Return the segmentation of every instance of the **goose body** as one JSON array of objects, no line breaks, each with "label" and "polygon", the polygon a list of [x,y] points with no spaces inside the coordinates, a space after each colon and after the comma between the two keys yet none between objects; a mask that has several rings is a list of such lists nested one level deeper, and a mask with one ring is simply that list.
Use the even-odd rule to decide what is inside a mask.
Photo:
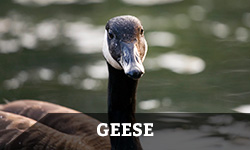
[{"label": "goose body", "polygon": [[[121,150],[125,149],[136,150],[142,149],[140,142],[138,137],[100,137],[96,131],[97,125],[101,123],[95,119],[83,114],[75,110],[51,103],[33,100],[18,100],[0,106],[0,150],[70,150]],[[135,114],[136,91],[138,80],[144,73],[144,68],[142,63],[145,58],[147,50],[147,44],[144,38],[144,30],[139,20],[133,16],[119,16],[111,19],[106,23],[103,47],[103,55],[107,62],[109,73],[108,96],[108,115],[109,123],[135,123]],[[78,113],[80,115],[71,115]]]}]

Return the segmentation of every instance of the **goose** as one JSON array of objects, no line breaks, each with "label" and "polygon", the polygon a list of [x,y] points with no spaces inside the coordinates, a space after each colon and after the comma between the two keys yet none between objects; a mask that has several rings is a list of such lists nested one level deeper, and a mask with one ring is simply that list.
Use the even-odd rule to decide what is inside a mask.
[{"label": "goose", "polygon": [[[17,150],[21,149],[30,150],[86,150],[128,150],[138,150],[142,149],[139,138],[134,136],[110,136],[102,137],[97,135],[96,130],[99,121],[85,114],[77,115],[71,115],[81,112],[68,108],[47,102],[35,100],[17,100],[0,106],[0,150]],[[102,52],[107,64],[109,74],[108,81],[108,117],[109,123],[135,123],[136,99],[136,94],[138,81],[145,72],[143,64],[147,51],[147,43],[144,37],[144,29],[139,19],[133,16],[127,15],[111,18],[107,23],[105,27],[105,32]]]}]

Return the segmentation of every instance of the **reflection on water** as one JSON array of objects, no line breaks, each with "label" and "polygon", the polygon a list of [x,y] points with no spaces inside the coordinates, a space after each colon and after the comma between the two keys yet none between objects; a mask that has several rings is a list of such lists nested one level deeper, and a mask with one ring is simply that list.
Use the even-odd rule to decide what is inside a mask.
[{"label": "reflection on water", "polygon": [[212,29],[211,29],[214,35],[220,38],[224,38],[228,37],[228,36],[230,32],[230,30],[228,26],[222,23],[216,22],[215,21],[212,25]]},{"label": "reflection on water", "polygon": [[103,58],[101,52],[105,24],[108,19],[116,15],[129,14],[137,16],[141,19],[145,29],[145,35],[149,45],[149,52],[144,64],[146,69],[146,73],[141,80],[138,89],[138,112],[232,112],[235,107],[249,104],[250,79],[249,46],[250,21],[249,2],[244,1],[210,1],[192,0],[188,1],[174,0],[161,0],[133,1],[129,0],[111,1],[98,0],[92,1],[68,0],[14,0],[0,2],[0,89],[0,101],[6,99],[11,101],[17,99],[37,99],[49,101],[68,106],[84,112],[106,112],[107,82],[108,75],[106,63]]},{"label": "reflection on water", "polygon": [[137,1],[131,0],[121,0],[124,2],[129,4],[138,5],[144,6],[153,5],[157,5],[171,3],[182,1],[183,0],[135,0]]},{"label": "reflection on water", "polygon": [[88,78],[86,79],[84,79],[81,83],[82,88],[83,88],[87,90],[94,90],[98,89],[98,88],[100,85],[100,81]]},{"label": "reflection on water", "polygon": [[0,43],[0,50],[1,48],[0,52],[3,53],[12,53],[18,51],[18,46],[19,48],[17,41],[15,40],[1,40]]},{"label": "reflection on water", "polygon": [[176,73],[183,74],[194,74],[202,72],[205,68],[205,62],[201,59],[197,57],[185,55],[183,54],[177,54],[173,52],[168,52],[170,53],[162,54],[155,58],[148,58],[145,63],[145,67],[149,69],[157,70],[160,69],[168,69]]},{"label": "reflection on water", "polygon": [[46,68],[41,68],[38,73],[41,80],[52,80],[54,76],[54,72],[50,69]]},{"label": "reflection on water", "polygon": [[238,27],[235,32],[236,39],[239,41],[243,42],[247,42],[249,35],[249,34],[247,29],[243,27]]},{"label": "reflection on water", "polygon": [[[82,19],[78,22],[66,22],[65,20],[49,19],[44,20],[36,24],[32,22],[26,24],[25,17],[21,15],[14,13],[9,16],[9,18],[0,19],[0,33],[8,35],[9,33],[13,39],[0,39],[0,53],[11,53],[16,52],[22,48],[24,48],[36,50],[42,43],[46,42],[47,45],[54,46],[59,45],[63,43],[71,45],[72,43],[76,47],[76,51],[83,53],[93,53],[100,52],[102,47],[103,38],[104,32],[104,26],[98,26],[96,27],[93,25],[85,22],[89,19],[85,18]],[[64,39],[62,42],[63,37],[70,39],[65,43]]]},{"label": "reflection on water", "polygon": [[139,108],[143,110],[147,110],[154,109],[158,108],[160,105],[160,104],[159,100],[145,100],[147,101],[143,101],[139,102]]},{"label": "reflection on water", "polygon": [[38,24],[35,30],[35,32],[38,38],[42,40],[49,40],[47,41],[55,39],[58,35],[58,32],[59,24],[56,20],[54,21],[45,21]]},{"label": "reflection on water", "polygon": [[12,0],[16,3],[24,5],[37,5],[44,6],[54,4],[70,4],[78,2],[83,4],[92,3],[97,3],[105,1],[103,0],[83,0],[85,1],[79,0]]},{"label": "reflection on water", "polygon": [[195,6],[191,6],[189,9],[189,15],[192,20],[196,21],[200,21],[204,20],[206,16],[205,17],[206,13],[206,10],[202,7],[198,5],[193,5]]},{"label": "reflection on water", "polygon": [[93,65],[91,65],[87,66],[87,73],[90,77],[100,79],[107,79],[108,77],[108,72],[107,68],[106,63],[105,61],[101,61],[97,62]]},{"label": "reflection on water", "polygon": [[19,88],[22,84],[28,80],[29,76],[27,72],[23,71],[22,71],[18,73],[16,77],[6,80],[3,82],[3,87],[8,90],[15,89]]},{"label": "reflection on water", "polygon": [[238,107],[237,107],[233,109],[234,111],[242,113],[250,113],[250,105],[243,105]]},{"label": "reflection on water", "polygon": [[176,39],[175,35],[171,34],[173,33],[163,32],[150,32],[146,34],[146,38],[148,42],[149,45],[152,46],[157,46],[170,47],[174,45],[176,41]]},{"label": "reflection on water", "polygon": [[183,29],[189,28],[191,24],[190,19],[186,14],[180,14],[176,15],[174,19],[175,23],[178,28]]},{"label": "reflection on water", "polygon": [[[249,121],[249,117],[248,115],[218,114],[194,114],[180,113],[178,114],[172,113],[168,114],[151,114],[151,116],[147,114],[147,118],[144,119],[150,118],[150,120],[154,120],[154,137],[141,137],[142,144],[146,150],[155,149],[160,150],[171,149],[175,150],[180,150],[184,149],[189,150],[197,149],[202,150],[245,150],[249,149],[250,143]],[[143,117],[143,115],[139,113],[138,118]]]},{"label": "reflection on water", "polygon": [[77,22],[73,23],[67,23],[64,28],[65,36],[70,38],[74,44],[74,45],[78,47],[78,49],[77,50],[82,53],[91,53],[100,52],[102,47],[103,38],[104,32],[104,28],[103,26],[97,27],[93,27],[95,26],[88,24],[83,23],[85,22]]}]

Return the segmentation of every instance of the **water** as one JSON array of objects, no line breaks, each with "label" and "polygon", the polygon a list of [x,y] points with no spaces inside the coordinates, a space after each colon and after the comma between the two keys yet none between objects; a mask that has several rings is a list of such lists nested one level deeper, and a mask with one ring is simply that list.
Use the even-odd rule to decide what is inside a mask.
[{"label": "water", "polygon": [[97,0],[93,1],[67,0],[1,0],[0,7],[0,102],[4,104],[4,100],[12,101],[18,99],[37,99],[60,104],[84,112],[106,112],[107,68],[101,53],[104,26],[107,20],[118,15],[129,14],[137,16],[142,22],[146,31],[145,35],[149,45],[148,55],[144,63],[147,72],[140,81],[138,92],[138,99],[137,112],[234,112],[233,109],[240,106],[250,104],[250,45],[249,41],[250,27],[250,1],[232,0],[211,1],[194,0],[184,1],[178,0],[136,1],[127,0],[117,1]]}]

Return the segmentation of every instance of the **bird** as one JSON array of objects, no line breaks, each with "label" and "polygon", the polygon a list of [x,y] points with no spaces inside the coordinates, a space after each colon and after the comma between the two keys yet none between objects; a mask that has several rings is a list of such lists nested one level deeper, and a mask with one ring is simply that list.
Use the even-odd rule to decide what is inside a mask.
[{"label": "bird", "polygon": [[[122,136],[112,136],[101,137],[96,132],[96,128],[101,122],[96,119],[89,116],[78,111],[55,104],[43,101],[33,100],[18,100],[0,105],[0,150],[70,150],[117,150],[141,150],[142,148],[139,137],[131,136],[122,137]],[[144,34],[144,29],[140,21],[137,17],[129,15],[124,15],[111,18],[106,24],[105,29],[102,52],[107,64],[107,68],[109,73],[108,82],[107,106],[108,106],[108,123],[130,123],[134,124],[136,121],[135,115],[136,109],[136,94],[138,82],[145,72],[143,62],[147,53],[148,47]],[[80,114],[78,115],[71,115],[73,114]]]}]

